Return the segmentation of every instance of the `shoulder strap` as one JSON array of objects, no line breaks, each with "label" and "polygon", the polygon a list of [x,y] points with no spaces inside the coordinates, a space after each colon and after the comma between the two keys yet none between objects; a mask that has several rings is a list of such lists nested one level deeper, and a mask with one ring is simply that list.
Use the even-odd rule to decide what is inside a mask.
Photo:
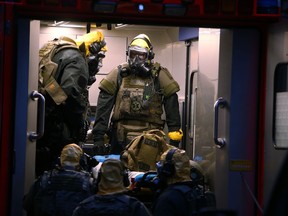
[{"label": "shoulder strap", "polygon": [[159,75],[160,70],[161,72],[161,67],[160,63],[156,62],[153,64],[152,70],[151,68],[151,73],[153,77],[158,77]]},{"label": "shoulder strap", "polygon": [[117,91],[118,91],[122,83],[122,78],[121,73],[122,65],[119,65],[118,67],[117,82]]},{"label": "shoulder strap", "polygon": [[153,78],[155,89],[158,93],[161,93],[162,92],[159,79],[159,74],[161,70],[161,66],[160,63],[156,62],[153,65],[153,67],[151,71],[152,76]]}]

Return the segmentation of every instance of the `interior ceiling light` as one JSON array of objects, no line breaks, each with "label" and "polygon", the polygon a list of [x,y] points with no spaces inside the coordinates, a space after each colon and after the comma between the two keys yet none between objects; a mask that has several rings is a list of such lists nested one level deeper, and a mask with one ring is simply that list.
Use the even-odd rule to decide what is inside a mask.
[{"label": "interior ceiling light", "polygon": [[55,21],[51,24],[49,24],[49,26],[58,27],[56,26],[66,25],[70,23],[66,21]]},{"label": "interior ceiling light", "polygon": [[129,25],[121,23],[119,24],[115,24],[115,29],[123,28],[124,27]]},{"label": "interior ceiling light", "polygon": [[76,28],[86,28],[86,25],[82,24],[81,25],[79,24],[71,24],[70,21],[55,21],[52,23],[48,23],[47,26],[52,27],[61,27]]}]

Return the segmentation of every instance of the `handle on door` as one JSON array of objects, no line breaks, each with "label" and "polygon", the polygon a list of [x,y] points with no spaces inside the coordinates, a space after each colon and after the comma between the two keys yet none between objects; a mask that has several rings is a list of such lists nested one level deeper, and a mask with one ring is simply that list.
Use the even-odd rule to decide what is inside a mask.
[{"label": "handle on door", "polygon": [[225,108],[223,107],[227,106],[227,101],[221,97],[217,99],[214,105],[214,133],[213,138],[215,143],[218,148],[220,148],[224,147],[226,143],[225,138],[222,138],[218,137],[218,120],[219,108]]},{"label": "handle on door", "polygon": [[37,121],[37,131],[35,132],[31,132],[29,133],[29,137],[30,141],[34,141],[42,137],[44,133],[45,114],[45,98],[42,94],[35,90],[31,93],[31,95],[30,96],[32,100],[36,101],[37,99],[38,103]]}]

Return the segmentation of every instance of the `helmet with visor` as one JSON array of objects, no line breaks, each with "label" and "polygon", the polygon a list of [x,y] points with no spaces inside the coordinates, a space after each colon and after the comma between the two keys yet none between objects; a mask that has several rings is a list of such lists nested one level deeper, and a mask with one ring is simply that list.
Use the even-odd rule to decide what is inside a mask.
[{"label": "helmet with visor", "polygon": [[133,39],[128,48],[127,54],[128,56],[128,62],[131,69],[135,74],[142,75],[148,75],[150,71],[151,60],[154,58],[153,48],[151,44],[150,40],[148,36],[144,34],[140,34]]}]

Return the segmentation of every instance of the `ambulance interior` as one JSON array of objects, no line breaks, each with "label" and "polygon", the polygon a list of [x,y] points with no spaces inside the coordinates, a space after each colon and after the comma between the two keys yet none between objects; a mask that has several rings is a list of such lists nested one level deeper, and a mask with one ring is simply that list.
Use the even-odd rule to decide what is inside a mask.
[{"label": "ambulance interior", "polygon": [[[194,103],[192,99],[192,92],[189,93],[189,104],[185,107],[185,96],[189,91],[188,86],[196,88],[195,83],[196,74],[199,67],[199,34],[202,39],[201,52],[210,64],[202,63],[209,76],[209,86],[210,90],[206,96],[210,99],[209,103],[212,105],[216,97],[216,88],[218,76],[219,41],[220,29],[212,28],[184,28],[169,26],[136,25],[132,24],[108,24],[48,20],[34,20],[29,23],[30,27],[30,41],[34,41],[30,46],[30,66],[29,89],[37,89],[37,58],[32,57],[37,54],[37,52],[48,40],[52,40],[57,37],[66,36],[75,39],[88,32],[99,30],[103,32],[108,49],[103,60],[103,66],[96,76],[96,81],[89,89],[89,100],[93,111],[95,111],[99,91],[98,85],[102,78],[106,76],[112,69],[127,60],[126,51],[129,44],[134,37],[139,34],[144,33],[150,37],[155,55],[154,61],[159,63],[170,71],[174,78],[180,84],[180,90],[178,94],[181,115],[183,125],[190,124],[189,138],[188,144],[181,143],[181,148],[186,148],[189,156],[193,158],[192,140],[193,130],[192,121],[186,122],[185,110]],[[25,161],[26,165],[25,178],[25,186],[24,190],[26,193],[34,179],[33,160]],[[32,121],[36,121],[33,113],[37,112],[36,103],[29,104],[35,112],[28,112],[28,119]],[[35,158],[35,152],[31,146],[26,151],[26,158]],[[86,146],[93,145],[93,140],[87,140]],[[15,184],[15,190],[20,189],[21,186]],[[208,146],[210,153],[214,147]],[[38,130],[33,125],[31,130]],[[212,128],[209,132],[212,138]],[[20,197],[14,199],[20,201]],[[94,117],[92,113],[91,121]],[[35,141],[31,141],[33,146]],[[194,81],[190,79],[194,77]],[[190,115],[193,115],[191,110]]]},{"label": "ambulance interior", "polygon": [[[178,93],[182,123],[182,128],[186,135],[180,146],[186,150],[191,159],[202,162],[203,167],[207,172],[208,177],[211,181],[211,189],[215,187],[216,197],[220,197],[217,204],[221,207],[230,207],[239,211],[239,215],[243,215],[256,209],[254,199],[249,192],[257,189],[255,173],[249,162],[246,170],[242,170],[245,174],[245,180],[249,183],[245,186],[236,169],[229,172],[227,161],[237,162],[244,158],[241,162],[254,161],[257,150],[255,145],[257,138],[257,121],[258,115],[257,110],[259,98],[259,74],[252,73],[259,68],[260,32],[256,29],[248,27],[242,28],[218,28],[206,26],[202,27],[189,27],[150,25],[93,23],[47,20],[32,20],[28,22],[22,19],[23,25],[30,25],[30,37],[21,39],[30,42],[30,53],[25,50],[25,46],[19,49],[19,57],[21,52],[28,53],[29,57],[25,56],[18,62],[29,60],[29,69],[28,92],[37,89],[38,49],[47,41],[63,35],[76,39],[89,31],[100,30],[104,34],[108,49],[106,56],[103,61],[103,65],[96,77],[96,82],[89,88],[89,102],[94,109],[97,105],[98,85],[102,78],[113,68],[127,60],[126,51],[130,41],[137,35],[143,33],[148,35],[152,43],[155,54],[154,62],[158,62],[169,70],[181,87]],[[35,141],[28,141],[27,145],[23,147],[23,137],[17,136],[15,140],[16,152],[18,159],[15,165],[24,169],[15,173],[13,185],[13,205],[20,207],[23,194],[17,194],[16,191],[23,191],[23,185],[17,183],[17,179],[25,179],[24,192],[27,192],[34,179],[34,160],[28,160],[24,158],[35,158]],[[233,116],[238,124],[231,124],[230,142],[236,144],[227,148],[219,148],[214,142],[215,129],[214,124],[215,116],[214,103],[218,101],[219,109],[219,125],[224,124],[224,128],[227,116],[223,111],[219,96],[222,96],[237,107],[237,111],[233,112]],[[28,121],[27,132],[36,130],[37,120],[34,115],[37,111],[37,103],[29,102],[27,116]],[[279,171],[281,160],[273,161],[273,157],[283,158],[284,152],[273,154],[271,160],[277,169],[273,168],[268,177],[269,179]],[[271,60],[268,65],[269,69],[268,76],[272,77],[275,63],[284,60],[282,56]],[[264,204],[268,202],[273,185],[268,183],[264,189]],[[20,215],[21,208],[11,208],[13,215]],[[20,115],[27,114],[18,106],[15,111]],[[282,31],[277,26],[272,29],[277,34],[282,35]],[[14,133],[21,131],[21,117]],[[26,92],[18,94],[19,100],[26,96]],[[268,93],[267,105],[272,99],[272,93]],[[243,200],[250,200],[245,207],[241,206]],[[278,40],[270,40],[270,46],[276,44]],[[266,85],[271,89],[272,78]],[[221,136],[224,129],[216,132]],[[231,76],[232,68],[237,72]],[[247,104],[249,104],[249,116],[247,112]],[[242,136],[234,136],[236,131]],[[270,137],[266,144],[270,147]],[[268,112],[273,108],[268,105]],[[26,152],[25,156],[18,152]],[[218,166],[214,167],[217,159]],[[20,88],[22,83],[18,81]],[[231,197],[234,199],[232,204]]]}]

